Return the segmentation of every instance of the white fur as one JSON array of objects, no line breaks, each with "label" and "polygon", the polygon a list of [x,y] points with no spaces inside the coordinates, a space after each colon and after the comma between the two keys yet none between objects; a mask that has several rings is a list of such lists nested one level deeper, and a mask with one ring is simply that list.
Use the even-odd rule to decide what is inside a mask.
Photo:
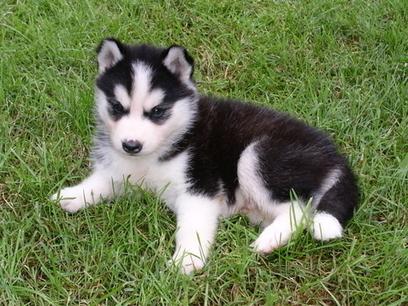
[{"label": "white fur", "polygon": [[149,111],[154,107],[158,105],[163,99],[164,97],[164,93],[162,90],[158,89],[153,89],[149,94],[144,101],[144,107],[143,105],[144,111]]},{"label": "white fur", "polygon": [[302,225],[304,221],[303,210],[297,201],[292,203],[281,203],[276,205],[279,205],[279,209],[275,211],[276,217],[273,222],[264,229],[260,235],[252,245],[255,251],[263,254],[272,252],[273,250],[282,246],[286,244],[289,240],[298,227]]},{"label": "white fur", "polygon": [[143,185],[147,188],[153,191],[160,196],[167,205],[173,212],[177,212],[176,200],[179,195],[187,192],[188,185],[186,175],[185,175],[189,157],[188,152],[183,152],[169,161],[164,163],[153,162],[143,178]]},{"label": "white fur", "polygon": [[243,193],[245,197],[249,203],[256,203],[258,207],[265,207],[270,205],[271,199],[269,192],[265,187],[259,175],[258,170],[258,159],[257,154],[255,150],[256,142],[254,142],[247,147],[242,153],[238,162],[237,169],[239,183]]},{"label": "white fur", "polygon": [[214,239],[217,227],[218,219],[220,212],[220,206],[218,202],[205,196],[185,194],[181,194],[177,199],[175,204],[176,208],[177,221],[176,244],[175,252],[173,256],[173,260],[176,264],[180,264],[181,268],[184,273],[188,274],[203,267]]},{"label": "white fur", "polygon": [[[131,97],[129,97],[129,96],[126,89],[123,85],[119,84],[117,84],[114,89],[114,93],[117,100],[121,103],[124,108],[130,108],[132,103]],[[106,109],[105,103],[104,106]]]},{"label": "white fur", "polygon": [[59,199],[61,207],[68,212],[73,213],[89,205],[93,205],[104,199],[109,199],[113,196],[121,193],[122,188],[121,184],[118,184],[119,180],[115,177],[111,177],[111,174],[105,171],[95,171],[79,185],[62,189],[59,193],[54,194],[51,198],[53,200],[57,200]]},{"label": "white fur", "polygon": [[339,222],[335,217],[330,214],[323,212],[319,212],[314,216],[313,221],[313,227],[312,229],[313,237],[318,240],[325,241],[342,237],[343,228]]},{"label": "white fur", "polygon": [[158,193],[174,212],[175,210],[174,203],[177,195],[181,193],[185,193],[187,189],[185,174],[188,156],[187,152],[180,154],[169,162],[161,163],[157,161],[157,155],[147,157],[135,158],[128,158],[113,151],[106,151],[106,154],[110,154],[112,162],[108,167],[97,164],[94,172],[87,178],[79,184],[73,187],[68,187],[53,195],[51,199],[55,200],[61,199],[61,207],[70,212],[74,212],[89,205],[96,204],[103,199],[110,199],[114,192],[115,196],[120,194],[124,183],[127,179],[132,184],[140,185],[153,191]]},{"label": "white fur", "polygon": [[102,90],[101,90],[97,87],[95,87],[95,93],[96,111],[98,112],[99,116],[103,121],[110,130],[113,126],[113,122],[110,117],[108,111],[108,103],[107,98]]},{"label": "white fur", "polygon": [[135,62],[132,66],[134,76],[133,79],[131,98],[132,100],[132,111],[142,115],[143,112],[143,107],[146,101],[151,93],[151,86],[152,72],[150,67],[145,64],[141,62]]}]

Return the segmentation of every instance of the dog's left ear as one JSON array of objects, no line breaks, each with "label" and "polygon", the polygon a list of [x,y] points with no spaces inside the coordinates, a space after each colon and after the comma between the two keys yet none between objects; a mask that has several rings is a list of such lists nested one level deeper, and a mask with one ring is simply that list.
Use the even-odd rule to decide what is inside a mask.
[{"label": "dog's left ear", "polygon": [[172,46],[163,52],[163,63],[166,68],[172,73],[177,76],[180,80],[185,82],[190,80],[193,74],[194,64],[193,58],[189,55],[185,48],[178,46]]},{"label": "dog's left ear", "polygon": [[99,73],[102,73],[113,66],[124,57],[124,47],[121,42],[113,38],[108,38],[103,40],[97,48],[97,57],[98,63]]}]

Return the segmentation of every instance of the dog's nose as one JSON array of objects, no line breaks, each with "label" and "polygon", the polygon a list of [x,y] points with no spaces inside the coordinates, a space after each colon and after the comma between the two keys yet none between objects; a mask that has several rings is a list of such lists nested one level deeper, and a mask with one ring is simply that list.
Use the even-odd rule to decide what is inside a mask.
[{"label": "dog's nose", "polygon": [[122,142],[122,146],[124,151],[130,154],[134,154],[139,153],[142,149],[143,146],[142,143],[136,140],[128,140]]}]

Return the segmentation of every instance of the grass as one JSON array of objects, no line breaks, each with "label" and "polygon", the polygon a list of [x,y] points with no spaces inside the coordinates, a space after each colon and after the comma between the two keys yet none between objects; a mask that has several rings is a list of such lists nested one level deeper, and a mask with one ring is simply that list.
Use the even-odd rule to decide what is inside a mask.
[{"label": "grass", "polygon": [[[408,302],[408,2],[403,0],[371,1],[228,1],[138,1],[93,1],[42,0],[38,1],[1,1],[0,22],[0,305],[121,304],[145,305],[168,304],[217,305],[309,304],[336,305],[401,305]],[[148,42],[161,45],[181,44],[187,47],[196,60],[196,77],[201,92],[255,101],[288,112],[329,132],[349,159],[359,177],[362,194],[360,209],[348,227],[344,239],[325,243],[315,242],[309,234],[296,237],[289,245],[265,257],[254,255],[248,248],[260,230],[249,226],[245,218],[237,217],[222,222],[212,254],[204,271],[192,277],[184,277],[165,265],[173,250],[175,223],[173,217],[153,195],[136,189],[113,204],[98,206],[69,216],[47,198],[61,186],[75,183],[86,176],[92,130],[93,81],[96,73],[94,46],[105,36],[116,36],[127,42]]]}]

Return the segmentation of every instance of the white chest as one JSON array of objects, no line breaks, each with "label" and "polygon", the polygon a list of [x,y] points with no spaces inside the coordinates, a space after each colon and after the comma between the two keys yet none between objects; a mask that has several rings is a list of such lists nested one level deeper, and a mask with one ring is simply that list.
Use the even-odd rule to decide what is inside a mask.
[{"label": "white chest", "polygon": [[131,183],[153,191],[168,205],[170,209],[174,210],[174,204],[177,198],[180,193],[185,193],[188,186],[186,175],[186,170],[188,166],[188,155],[185,151],[169,161],[162,162],[157,160],[157,158],[136,159],[132,160],[127,159],[116,163],[116,171],[119,169],[123,177],[128,178]]},{"label": "white chest", "polygon": [[177,197],[181,193],[185,193],[188,186],[187,181],[186,173],[188,162],[188,153],[183,153],[169,161],[153,163],[147,172],[145,178],[145,185],[161,197],[171,209],[174,209],[174,203]]}]

